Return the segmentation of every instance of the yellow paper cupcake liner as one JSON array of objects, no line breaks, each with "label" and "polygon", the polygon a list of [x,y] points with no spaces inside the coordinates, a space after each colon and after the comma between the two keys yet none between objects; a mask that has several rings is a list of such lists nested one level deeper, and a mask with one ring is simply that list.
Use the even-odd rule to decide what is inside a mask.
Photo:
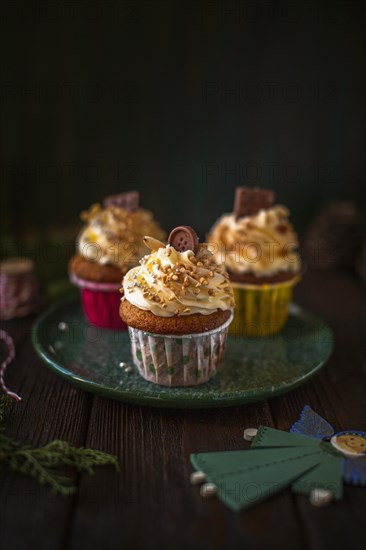
[{"label": "yellow paper cupcake liner", "polygon": [[242,336],[258,337],[263,336],[269,336],[277,333],[282,329],[287,320],[289,307],[292,297],[294,285],[300,280],[300,276],[296,276],[290,280],[283,282],[270,284],[256,285],[232,283],[235,300],[234,318],[229,330],[230,334]]}]

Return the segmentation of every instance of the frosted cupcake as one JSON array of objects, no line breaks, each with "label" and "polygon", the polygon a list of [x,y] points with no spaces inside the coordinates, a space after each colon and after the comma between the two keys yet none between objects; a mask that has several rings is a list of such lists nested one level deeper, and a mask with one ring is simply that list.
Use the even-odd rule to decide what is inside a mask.
[{"label": "frosted cupcake", "polygon": [[139,192],[129,192],[108,197],[104,200],[103,207],[98,204],[93,205],[88,211],[82,213],[81,217],[85,224],[77,240],[77,252],[72,258],[69,265],[70,277],[73,283],[81,289],[81,295],[84,311],[87,318],[92,324],[106,328],[111,328],[115,329],[126,328],[119,315],[120,296],[120,288],[123,275],[133,266],[137,265],[140,259],[148,250],[143,241],[143,236],[148,233],[157,238],[164,238],[165,234],[154,219],[152,213],[139,207]]},{"label": "frosted cupcake", "polygon": [[230,331],[245,336],[264,336],[274,334],[281,330],[286,322],[294,285],[298,282],[301,265],[298,249],[298,238],[289,220],[289,210],[283,205],[274,205],[275,197],[273,191],[237,187],[233,213],[225,214],[217,220],[207,237],[216,262],[225,266],[233,286],[236,304],[234,319]]},{"label": "frosted cupcake", "polygon": [[196,233],[189,226],[179,226],[171,232],[167,245],[149,237],[144,238],[146,245],[151,249],[151,253],[142,259],[139,266],[132,269],[124,276],[123,287],[124,295],[120,308],[121,317],[129,327],[133,359],[143,377],[148,381],[167,386],[191,386],[204,383],[214,376],[219,368],[225,348],[228,327],[232,319],[233,294],[225,268],[217,265],[205,244],[199,245]]}]

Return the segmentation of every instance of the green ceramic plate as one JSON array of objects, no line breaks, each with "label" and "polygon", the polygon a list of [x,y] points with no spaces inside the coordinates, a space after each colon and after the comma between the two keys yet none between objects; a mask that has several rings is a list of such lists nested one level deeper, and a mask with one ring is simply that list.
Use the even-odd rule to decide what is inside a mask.
[{"label": "green ceramic plate", "polygon": [[38,353],[45,362],[61,376],[80,388],[106,397],[136,404],[181,408],[203,408],[239,405],[262,400],[285,393],[302,384],[322,367],[330,355],[333,344],[332,332],[324,322],[294,305],[287,324],[281,334],[272,337],[257,339],[229,337],[222,371],[211,382],[190,388],[168,388],[147,382],[139,375],[135,367],[131,373],[127,373],[119,365],[121,361],[132,365],[128,333],[101,329],[90,325],[85,321],[79,299],[74,296],[57,302],[39,317],[33,330],[33,342]]}]

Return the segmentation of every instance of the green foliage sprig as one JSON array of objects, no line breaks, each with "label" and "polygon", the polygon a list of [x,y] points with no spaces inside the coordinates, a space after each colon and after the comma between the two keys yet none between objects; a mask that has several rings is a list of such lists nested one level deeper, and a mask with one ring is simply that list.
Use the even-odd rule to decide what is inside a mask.
[{"label": "green foliage sprig", "polygon": [[[64,441],[55,440],[42,447],[36,448],[22,445],[10,438],[0,433],[0,469],[5,466],[16,472],[31,476],[42,484],[49,485],[53,492],[66,496],[76,492],[76,488],[72,484],[72,479],[58,470],[64,467],[72,467],[78,472],[93,474],[96,466],[112,465],[119,472],[119,462],[117,457],[101,451],[81,447],[77,448]],[[0,396],[0,426],[4,421],[9,399],[5,396]]]}]

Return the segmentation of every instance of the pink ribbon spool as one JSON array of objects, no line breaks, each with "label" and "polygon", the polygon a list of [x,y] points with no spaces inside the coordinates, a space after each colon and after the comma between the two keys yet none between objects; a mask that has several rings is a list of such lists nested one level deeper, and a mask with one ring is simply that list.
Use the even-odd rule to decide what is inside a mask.
[{"label": "pink ribbon spool", "polygon": [[32,260],[21,258],[10,258],[0,262],[0,320],[6,320],[23,317],[39,310],[40,304],[40,283],[34,272],[34,264]]},{"label": "pink ribbon spool", "polygon": [[5,330],[0,329],[0,339],[3,340],[7,347],[8,354],[5,360],[1,363],[0,368],[0,386],[3,392],[10,397],[17,401],[21,401],[21,397],[17,394],[13,392],[6,386],[4,378],[5,372],[8,365],[15,357],[15,348],[13,340],[9,334]]}]

